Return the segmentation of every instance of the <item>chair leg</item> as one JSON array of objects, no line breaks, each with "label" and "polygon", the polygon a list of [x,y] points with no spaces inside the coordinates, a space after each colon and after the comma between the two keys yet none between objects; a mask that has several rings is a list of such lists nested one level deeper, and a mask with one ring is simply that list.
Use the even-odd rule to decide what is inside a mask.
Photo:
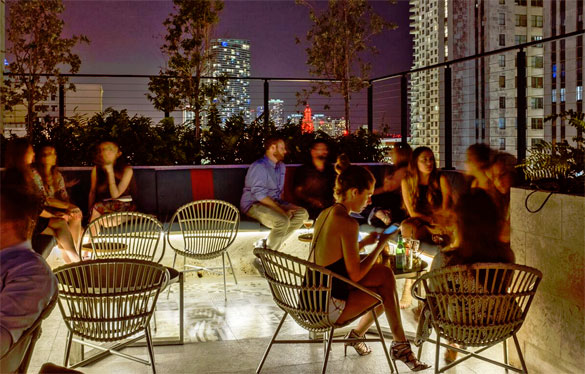
[{"label": "chair leg", "polygon": [[156,307],[155,305],[153,313],[154,329],[155,333],[157,333],[157,328],[156,311]]},{"label": "chair leg", "polygon": [[[396,365],[396,363],[391,359],[388,348],[387,348],[383,334],[381,330],[377,316],[374,309],[373,308],[371,312],[374,319],[377,330],[378,336],[380,337],[384,352],[389,366],[392,374],[393,372],[394,374],[394,369]],[[396,371],[398,374],[398,370],[396,367]]]},{"label": "chair leg", "polygon": [[231,259],[228,252],[225,252],[227,256],[229,264],[231,269],[232,275],[234,279],[236,285],[238,284],[237,281],[234,269],[232,265]]},{"label": "chair leg", "polygon": [[422,354],[422,350],[424,343],[424,341],[423,341],[418,348],[417,357],[418,360],[420,360]]},{"label": "chair leg", "polygon": [[68,331],[67,338],[66,346],[65,349],[63,365],[66,369],[68,367],[68,363],[71,349],[73,335],[72,335],[71,331]]},{"label": "chair leg", "polygon": [[224,292],[224,300],[227,301],[227,295],[226,282],[226,278],[225,259],[225,252],[222,252],[222,260],[223,274]]},{"label": "chair leg", "polygon": [[322,369],[322,374],[325,374],[326,372],[328,361],[329,354],[331,350],[331,346],[333,337],[334,335],[334,327],[332,327],[328,334],[327,341],[327,345],[325,350],[325,354],[324,361]]},{"label": "chair leg", "polygon": [[[172,267],[174,268],[176,263],[177,253],[176,251],[174,254],[173,264]],[[169,298],[171,289],[171,285],[168,286],[167,297],[167,301]],[[156,333],[156,330],[155,331]]]},{"label": "chair leg", "polygon": [[145,334],[147,345],[149,355],[153,374],[156,374],[155,363],[154,351],[153,348],[152,339],[149,326],[146,326],[145,330]]},{"label": "chair leg", "polygon": [[440,336],[438,332],[440,330],[436,329],[437,333],[436,349],[435,364],[435,372],[436,374],[439,373],[439,366],[440,348]]},{"label": "chair leg", "polygon": [[524,373],[528,373],[527,369],[518,340],[516,334],[513,334],[513,337],[516,348],[522,367],[522,369]]},{"label": "chair leg", "polygon": [[273,336],[264,354],[258,367],[256,371],[256,373],[260,373],[261,370],[263,365],[276,338],[284,322],[288,315],[288,314],[289,313],[285,312]]},{"label": "chair leg", "polygon": [[[503,342],[503,352],[504,362],[507,366],[509,364],[507,348],[507,340],[506,338]],[[508,373],[508,369],[507,368],[505,369],[506,373]]]}]

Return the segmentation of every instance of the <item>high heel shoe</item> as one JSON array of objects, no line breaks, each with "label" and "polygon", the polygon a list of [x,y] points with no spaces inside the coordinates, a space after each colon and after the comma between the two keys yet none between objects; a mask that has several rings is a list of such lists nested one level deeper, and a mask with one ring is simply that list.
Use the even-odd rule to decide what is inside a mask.
[{"label": "high heel shoe", "polygon": [[410,343],[408,341],[402,342],[397,342],[393,341],[391,345],[390,353],[393,360],[397,360],[401,361],[412,371],[418,371],[428,369],[430,366],[418,360],[414,354],[411,349]]},{"label": "high heel shoe", "polygon": [[[370,354],[372,351],[370,347],[362,341],[355,342],[344,342],[344,355],[347,356],[347,346],[353,347],[360,356],[364,356]],[[345,337],[345,339],[360,339],[365,337],[359,335],[352,329]]]}]

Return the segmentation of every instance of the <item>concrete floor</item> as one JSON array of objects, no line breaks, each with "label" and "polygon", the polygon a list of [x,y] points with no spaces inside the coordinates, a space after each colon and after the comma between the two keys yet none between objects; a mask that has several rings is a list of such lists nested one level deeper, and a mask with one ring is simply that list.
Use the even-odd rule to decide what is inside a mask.
[{"label": "concrete floor", "polygon": [[[253,373],[282,315],[282,311],[273,302],[266,282],[258,276],[242,276],[237,287],[228,277],[228,300],[224,301],[222,277],[212,276],[197,277],[191,272],[185,281],[185,344],[181,346],[158,346],[154,347],[157,373]],[[308,345],[282,345],[274,346],[263,368],[263,373],[316,373],[321,371],[323,352],[322,344]],[[43,332],[34,352],[29,372],[35,374],[44,362],[62,364],[67,330],[62,320],[60,311],[57,306],[53,313],[43,324]],[[342,344],[334,344],[330,355],[328,373],[388,373],[389,371],[381,345],[372,342],[373,353],[362,358],[353,351],[348,350],[348,356],[344,357]],[[157,337],[178,334],[178,287],[174,286],[168,301],[165,294],[160,297],[157,309]],[[148,373],[152,370],[145,365],[114,356],[110,356],[100,361],[79,369],[86,373]],[[505,373],[501,369],[473,358],[447,373]],[[284,325],[281,334],[291,338],[307,338],[307,333],[290,319]],[[406,331],[415,331],[415,324],[412,312],[406,309],[402,316]],[[126,348],[123,352],[148,359],[147,349],[143,347]],[[434,364],[434,345],[427,344],[423,352],[423,360]],[[497,347],[488,351],[488,356],[497,359],[502,358],[502,349]],[[399,362],[398,367],[400,373],[410,372],[406,366]],[[422,373],[433,373],[432,368]],[[381,324],[388,325],[384,317]]]}]

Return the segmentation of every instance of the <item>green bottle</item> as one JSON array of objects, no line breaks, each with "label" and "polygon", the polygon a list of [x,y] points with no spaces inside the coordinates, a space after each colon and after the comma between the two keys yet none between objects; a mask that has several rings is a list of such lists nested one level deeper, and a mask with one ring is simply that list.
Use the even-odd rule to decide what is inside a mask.
[{"label": "green bottle", "polygon": [[405,252],[405,248],[403,238],[401,234],[399,234],[396,249],[396,268],[397,270],[401,270],[405,268],[406,257]]}]

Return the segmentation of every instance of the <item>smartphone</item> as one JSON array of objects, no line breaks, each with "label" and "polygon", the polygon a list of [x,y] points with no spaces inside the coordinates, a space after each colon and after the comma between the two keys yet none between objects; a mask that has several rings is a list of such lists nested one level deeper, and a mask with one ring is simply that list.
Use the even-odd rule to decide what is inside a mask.
[{"label": "smartphone", "polygon": [[392,234],[398,230],[400,225],[395,223],[386,228],[383,232],[384,235],[387,235]]}]

